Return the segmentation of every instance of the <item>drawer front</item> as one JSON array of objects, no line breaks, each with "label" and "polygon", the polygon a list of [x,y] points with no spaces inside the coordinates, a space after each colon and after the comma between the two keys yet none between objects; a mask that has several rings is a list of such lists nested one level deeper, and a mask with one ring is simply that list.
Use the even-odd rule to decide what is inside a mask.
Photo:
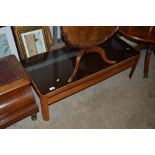
[{"label": "drawer front", "polygon": [[14,112],[24,107],[26,107],[26,106],[35,102],[33,94],[31,89],[28,85],[28,87],[23,87],[13,91],[0,96],[0,118],[5,116],[6,115]]}]

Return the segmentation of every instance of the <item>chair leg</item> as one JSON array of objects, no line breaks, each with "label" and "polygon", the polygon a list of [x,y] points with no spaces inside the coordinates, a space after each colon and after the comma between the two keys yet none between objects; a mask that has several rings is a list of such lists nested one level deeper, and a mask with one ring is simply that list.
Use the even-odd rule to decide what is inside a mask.
[{"label": "chair leg", "polygon": [[149,66],[151,54],[152,50],[150,49],[148,49],[145,56],[144,67],[144,78],[147,78],[148,76]]}]

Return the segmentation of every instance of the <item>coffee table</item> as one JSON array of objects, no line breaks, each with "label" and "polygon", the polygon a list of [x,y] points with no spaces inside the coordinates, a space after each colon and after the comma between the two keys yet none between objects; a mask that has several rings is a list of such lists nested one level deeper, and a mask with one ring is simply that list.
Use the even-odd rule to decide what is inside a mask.
[{"label": "coffee table", "polygon": [[144,77],[148,77],[149,65],[151,53],[154,52],[155,55],[155,27],[153,26],[121,26],[123,27],[119,27],[119,32],[125,36],[126,37],[130,39],[133,39],[134,41],[138,41],[138,43],[137,47],[135,47],[136,49],[140,51],[145,48],[147,48],[146,55],[145,54],[144,71]]},{"label": "coffee table", "polygon": [[47,121],[49,120],[49,106],[57,101],[77,92],[110,77],[120,72],[129,68],[132,68],[130,72],[129,77],[131,78],[140,57],[140,53],[132,47],[120,39],[115,36],[100,46],[105,49],[107,56],[110,60],[117,61],[117,64],[108,64],[104,62],[98,53],[91,53],[86,56],[82,58],[79,69],[74,79],[75,80],[68,84],[68,79],[73,71],[74,69],[78,49],[65,47],[64,48],[49,52],[46,60],[37,64],[32,65],[26,68],[29,75],[32,80],[33,86],[37,93],[40,98],[43,119]]}]

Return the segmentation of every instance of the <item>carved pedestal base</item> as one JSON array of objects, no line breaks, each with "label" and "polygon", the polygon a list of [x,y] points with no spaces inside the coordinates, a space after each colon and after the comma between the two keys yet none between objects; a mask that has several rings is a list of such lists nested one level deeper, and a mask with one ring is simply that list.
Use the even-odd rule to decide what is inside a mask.
[{"label": "carved pedestal base", "polygon": [[100,47],[93,47],[89,49],[84,49],[80,50],[77,56],[74,70],[72,74],[68,80],[68,83],[72,82],[74,79],[79,68],[81,59],[85,54],[91,53],[95,52],[99,54],[103,60],[104,61],[109,64],[114,64],[117,62],[115,61],[109,60],[107,57],[104,49]]}]

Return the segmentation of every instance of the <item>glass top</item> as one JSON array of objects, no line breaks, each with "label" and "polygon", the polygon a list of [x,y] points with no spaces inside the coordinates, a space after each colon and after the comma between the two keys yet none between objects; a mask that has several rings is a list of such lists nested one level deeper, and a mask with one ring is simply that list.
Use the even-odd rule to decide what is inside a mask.
[{"label": "glass top", "polygon": [[[68,47],[64,47],[64,48],[49,52],[48,56],[42,62],[29,66],[26,68],[31,78],[34,82],[42,95],[44,95],[50,92],[67,85],[68,84],[68,80],[72,73],[74,69],[75,65],[76,56],[79,49],[70,48]],[[135,56],[139,54],[140,53],[135,50],[129,45],[118,38],[116,37],[111,38],[102,45],[101,46],[106,52],[107,57],[111,60],[113,60],[117,61],[117,64],[127,59]],[[104,62],[101,58],[97,53],[89,53],[91,54],[84,55],[81,61],[79,69],[77,74],[73,82],[81,79],[92,74],[109,67],[109,66],[113,66]]]}]

